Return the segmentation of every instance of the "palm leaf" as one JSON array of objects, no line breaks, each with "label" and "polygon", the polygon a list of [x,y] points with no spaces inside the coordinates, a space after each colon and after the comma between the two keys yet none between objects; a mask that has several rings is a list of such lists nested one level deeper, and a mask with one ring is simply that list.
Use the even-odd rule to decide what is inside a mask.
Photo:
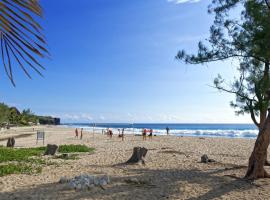
[{"label": "palm leaf", "polygon": [[42,10],[38,1],[39,0],[0,0],[0,44],[0,54],[2,57],[2,63],[6,74],[10,80],[15,87],[14,76],[13,78],[12,68],[14,64],[17,64],[30,79],[31,77],[28,71],[29,67],[35,71],[42,76],[41,70],[46,69],[39,63],[38,58],[48,57],[49,53],[46,48],[46,42],[43,34],[42,33],[42,28],[36,19],[42,17]]}]

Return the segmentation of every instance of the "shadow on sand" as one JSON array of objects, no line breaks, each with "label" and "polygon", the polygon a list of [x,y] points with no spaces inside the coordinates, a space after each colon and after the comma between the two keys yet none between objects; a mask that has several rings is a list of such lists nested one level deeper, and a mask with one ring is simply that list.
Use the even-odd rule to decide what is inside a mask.
[{"label": "shadow on sand", "polygon": [[[98,187],[92,189],[88,191],[81,191],[67,190],[65,184],[61,184],[55,183],[38,185],[31,188],[26,188],[10,192],[1,192],[0,199],[60,199],[64,200],[83,199],[163,199],[185,199],[192,200],[207,199],[209,200],[217,198],[217,199],[233,191],[239,191],[244,192],[257,186],[241,179],[235,179],[217,174],[222,172],[219,168],[205,172],[197,170],[171,169],[152,170],[145,168],[140,168],[126,167],[127,173],[122,177],[117,176],[111,177],[111,184],[107,185],[104,190]],[[131,179],[139,180],[140,183],[136,184],[126,182]],[[116,170],[121,166],[115,165]]]}]

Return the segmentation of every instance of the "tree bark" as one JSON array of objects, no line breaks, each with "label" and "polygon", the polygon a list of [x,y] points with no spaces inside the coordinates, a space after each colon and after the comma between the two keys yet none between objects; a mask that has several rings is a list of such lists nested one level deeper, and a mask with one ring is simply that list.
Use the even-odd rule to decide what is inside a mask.
[{"label": "tree bark", "polygon": [[144,158],[146,155],[148,150],[146,148],[142,147],[134,147],[132,156],[131,157],[126,163],[129,164],[135,163],[142,162],[142,164],[145,164]]},{"label": "tree bark", "polygon": [[249,163],[247,172],[246,173],[245,178],[250,179],[266,178],[270,178],[269,174],[265,171],[264,167],[267,157],[267,150],[269,145],[270,139],[270,118],[269,109],[268,111],[268,115],[266,119],[263,127],[259,132],[253,151],[249,159]]}]

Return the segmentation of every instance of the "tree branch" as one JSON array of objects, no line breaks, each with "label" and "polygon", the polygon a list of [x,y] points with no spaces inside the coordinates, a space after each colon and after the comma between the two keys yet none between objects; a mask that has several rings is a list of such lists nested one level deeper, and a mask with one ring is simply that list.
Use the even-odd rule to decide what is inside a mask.
[{"label": "tree branch", "polygon": [[247,100],[251,102],[258,102],[254,99],[252,99],[242,94],[237,91],[235,91],[223,88],[224,87],[216,86],[211,86],[209,87],[215,88],[222,91],[229,93],[234,94]]},{"label": "tree branch", "polygon": [[267,6],[269,9],[270,11],[270,1],[266,0],[265,1],[265,2]]},{"label": "tree branch", "polygon": [[255,125],[259,128],[260,128],[260,124],[257,122],[254,111],[251,100],[248,105],[251,117],[252,120]]}]

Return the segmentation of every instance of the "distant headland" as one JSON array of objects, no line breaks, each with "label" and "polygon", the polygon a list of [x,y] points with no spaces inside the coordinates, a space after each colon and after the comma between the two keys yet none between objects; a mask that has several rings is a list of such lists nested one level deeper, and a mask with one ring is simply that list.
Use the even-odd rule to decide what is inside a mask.
[{"label": "distant headland", "polygon": [[9,106],[4,103],[0,103],[0,125],[1,127],[10,126],[20,126],[39,125],[60,125],[60,118],[56,118],[51,116],[40,116],[35,114],[29,109],[25,109],[20,112],[18,108]]}]

